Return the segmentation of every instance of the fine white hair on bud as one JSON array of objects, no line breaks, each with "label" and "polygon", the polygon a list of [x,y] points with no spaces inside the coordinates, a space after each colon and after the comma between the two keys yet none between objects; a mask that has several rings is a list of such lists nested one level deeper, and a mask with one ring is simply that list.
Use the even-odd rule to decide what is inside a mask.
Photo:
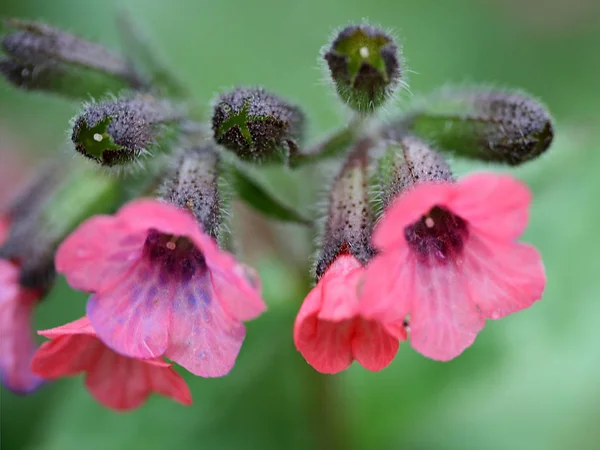
[{"label": "fine white hair on bud", "polygon": [[75,119],[71,138],[77,152],[103,166],[109,167],[125,165],[138,160],[149,154],[149,148],[153,147],[166,133],[168,125],[177,125],[183,117],[182,112],[173,107],[169,102],[146,95],[139,95],[135,97],[99,103],[92,103],[86,106],[83,112]]}]

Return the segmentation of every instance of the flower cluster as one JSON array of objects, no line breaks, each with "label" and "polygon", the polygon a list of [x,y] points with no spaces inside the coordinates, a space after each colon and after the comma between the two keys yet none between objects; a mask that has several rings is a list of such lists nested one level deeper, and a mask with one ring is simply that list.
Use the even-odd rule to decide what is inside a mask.
[{"label": "flower cluster", "polygon": [[[230,197],[238,198],[272,219],[310,226],[314,221],[279,200],[256,180],[250,165],[268,164],[295,167],[338,159],[340,168],[333,180],[323,180],[330,186],[322,230],[314,271],[315,284],[300,307],[292,334],[298,352],[320,373],[338,373],[355,360],[371,372],[388,367],[405,339],[420,353],[439,362],[453,359],[471,346],[488,319],[498,319],[528,307],[541,298],[545,285],[544,267],[538,250],[518,241],[526,228],[531,195],[525,184],[506,174],[476,173],[456,181],[442,152],[478,160],[517,165],[535,158],[547,150],[553,138],[552,120],[543,106],[523,94],[477,89],[436,93],[388,124],[375,114],[405,82],[401,46],[385,31],[366,24],[347,26],[323,49],[322,58],[337,92],[352,112],[352,123],[312,147],[305,148],[305,117],[300,108],[260,87],[241,87],[217,96],[210,123],[201,121],[187,106],[187,91],[147,50],[142,68],[132,55],[121,55],[44,24],[12,20],[1,44],[7,56],[0,57],[0,73],[14,86],[78,98],[99,90],[109,95],[116,83],[127,90],[86,105],[73,121],[70,148],[86,158],[49,165],[0,216],[0,372],[3,384],[19,394],[32,391],[45,380],[85,373],[85,385],[96,400],[115,411],[139,407],[154,391],[187,406],[193,401],[188,385],[172,363],[199,377],[223,377],[233,369],[246,335],[245,323],[258,317],[266,310],[257,273],[231,253]],[[38,349],[30,325],[36,304],[51,290],[55,273],[63,275],[72,288],[90,294],[81,319],[37,333],[48,339]]]}]

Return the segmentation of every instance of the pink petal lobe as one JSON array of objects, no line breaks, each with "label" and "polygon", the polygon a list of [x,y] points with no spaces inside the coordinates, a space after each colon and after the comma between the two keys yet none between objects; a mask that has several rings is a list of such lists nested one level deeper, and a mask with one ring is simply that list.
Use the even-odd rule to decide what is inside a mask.
[{"label": "pink petal lobe", "polygon": [[233,367],[245,337],[245,328],[243,324],[228,313],[224,308],[219,299],[211,290],[211,282],[207,277],[204,282],[193,282],[181,287],[173,297],[174,306],[170,318],[169,341],[166,356],[192,373],[204,377],[218,377],[226,375]]},{"label": "pink petal lobe", "polygon": [[98,337],[109,347],[118,353],[134,358],[146,359],[155,358],[164,354],[168,345],[170,320],[173,308],[173,299],[177,291],[177,286],[172,283],[160,283],[158,272],[160,268],[153,268],[147,261],[139,261],[130,272],[128,277],[108,290],[99,292],[91,296],[87,304],[87,314]]},{"label": "pink petal lobe", "polygon": [[321,373],[336,373],[348,368],[354,359],[369,370],[378,371],[387,366],[395,356],[398,348],[398,340],[389,334],[384,326],[376,321],[365,319],[359,315],[360,306],[357,291],[357,285],[363,273],[362,265],[353,256],[340,256],[329,268],[304,301],[296,320],[294,330],[294,339],[296,347],[311,366]]},{"label": "pink petal lobe", "polygon": [[58,248],[55,260],[57,272],[65,274],[70,287],[87,292],[93,292],[119,282],[126,275],[129,268],[140,256],[147,233],[132,230],[125,224],[110,216],[95,216],[85,222],[66,238]]},{"label": "pink petal lobe", "polygon": [[388,329],[379,323],[375,321],[358,318],[355,324],[355,333],[352,340],[352,352],[355,358],[362,366],[371,371],[379,371],[388,366],[394,358],[399,348],[399,340],[393,336],[389,334]]},{"label": "pink petal lobe", "polygon": [[261,295],[260,279],[253,269],[239,262],[230,254],[219,249],[214,241],[209,238],[210,242],[204,244],[201,248],[207,259],[207,263],[210,270],[213,287],[224,308],[234,317],[241,321],[247,321],[255,318],[267,309]]},{"label": "pink petal lobe", "polygon": [[384,250],[401,245],[404,241],[404,228],[418,220],[423,215],[436,205],[444,205],[448,203],[454,195],[454,188],[453,184],[447,183],[422,183],[410,189],[406,192],[398,196],[389,207],[376,227],[373,236],[373,242],[376,248]]},{"label": "pink petal lobe", "polygon": [[95,332],[92,326],[88,317],[84,315],[84,317],[58,327],[46,330],[42,330],[38,331],[38,334],[48,338],[52,339],[66,335],[76,335],[83,334],[92,336],[96,336]]},{"label": "pink petal lobe", "polygon": [[97,401],[114,410],[123,411],[134,409],[142,405],[154,391],[186,405],[191,404],[191,394],[183,378],[170,367],[157,367],[144,361],[125,357],[117,354],[106,347],[103,347],[104,351],[99,354],[88,369],[86,379],[86,385],[91,394]]},{"label": "pink petal lobe", "polygon": [[43,381],[40,377],[32,373],[30,369],[30,363],[37,346],[31,328],[31,318],[34,307],[38,300],[38,295],[32,291],[27,290],[21,287],[18,280],[19,272],[18,268],[8,261],[0,260],[0,376],[3,384],[16,393],[28,393],[37,388]]},{"label": "pink petal lobe", "polygon": [[54,379],[66,376],[76,375],[86,370],[97,357],[104,352],[105,347],[99,340],[92,335],[82,334],[68,334],[60,335],[56,334],[51,341],[44,342],[37,351],[34,356],[31,363],[31,370],[40,376],[47,379]]},{"label": "pink petal lobe", "polygon": [[361,312],[364,317],[374,319],[386,325],[388,332],[400,340],[406,340],[406,331],[402,325],[412,306],[412,301],[414,294],[416,278],[416,262],[407,246],[403,246],[382,254],[374,258],[367,267],[363,280],[362,286],[359,290],[361,297]]},{"label": "pink petal lobe", "polygon": [[539,252],[531,245],[516,243],[502,243],[492,239],[474,236],[469,239],[468,244],[465,248],[464,265],[463,270],[471,301],[478,306],[482,314],[488,319],[498,319],[515,312],[529,307],[536,301],[540,299],[544,290],[546,280],[544,268]]},{"label": "pink petal lobe", "polygon": [[466,220],[471,228],[492,237],[499,239],[517,239],[523,232],[528,222],[528,211],[532,196],[530,191],[524,183],[510,176],[490,173],[469,175],[455,184],[456,194],[448,206],[451,211]]},{"label": "pink petal lobe", "polygon": [[169,397],[183,404],[191,404],[191,395],[186,383],[168,364],[161,360],[138,360],[117,354],[102,343],[90,330],[90,321],[85,317],[74,322],[40,333],[52,337],[52,341],[44,342],[34,357],[31,366],[33,371],[45,378],[56,378],[86,372],[86,386],[96,400],[108,407],[117,410],[128,410],[140,406],[153,391]]},{"label": "pink petal lobe", "polygon": [[472,344],[477,334],[485,326],[485,320],[470,299],[459,270],[452,263],[445,265],[434,265],[429,266],[417,265],[417,278],[413,293],[409,293],[412,301],[411,315],[409,319],[411,344],[417,351],[430,358],[442,361],[446,361],[456,357]]}]

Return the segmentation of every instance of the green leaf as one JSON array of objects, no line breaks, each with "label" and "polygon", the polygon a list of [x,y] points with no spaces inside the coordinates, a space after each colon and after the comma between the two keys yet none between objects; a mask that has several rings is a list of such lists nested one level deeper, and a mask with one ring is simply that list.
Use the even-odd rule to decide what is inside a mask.
[{"label": "green leaf", "polygon": [[261,213],[270,218],[286,222],[291,222],[308,226],[312,223],[310,220],[304,217],[298,212],[278,199],[249,174],[241,168],[229,163],[227,170],[227,175],[231,183],[234,190],[240,198],[250,206]]}]

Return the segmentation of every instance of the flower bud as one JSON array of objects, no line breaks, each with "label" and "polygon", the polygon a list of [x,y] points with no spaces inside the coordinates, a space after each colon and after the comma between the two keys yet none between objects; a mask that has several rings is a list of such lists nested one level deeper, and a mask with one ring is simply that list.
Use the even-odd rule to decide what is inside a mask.
[{"label": "flower bud", "polygon": [[304,116],[300,109],[289,104],[279,97],[269,93],[262,89],[238,88],[219,97],[215,104],[212,122],[215,140],[221,145],[234,152],[243,160],[271,160],[288,161],[291,156],[297,153],[302,135],[304,123]]},{"label": "flower bud", "polygon": [[544,106],[524,94],[485,90],[461,90],[453,92],[445,91],[414,112],[408,119],[393,127],[398,131],[402,128],[434,142],[440,150],[451,152],[459,156],[487,161],[517,165],[535,158],[547,150],[553,139],[553,128],[551,116]]},{"label": "flower bud", "polygon": [[126,87],[140,88],[146,85],[133,70],[127,60],[97,44],[86,41],[63,31],[41,23],[9,20],[6,25],[16,30],[3,36],[1,46],[9,57],[2,61],[0,71],[8,81],[20,88],[31,90],[42,90],[72,97],[86,97],[90,95],[101,95],[110,90],[119,90]]},{"label": "flower bud", "polygon": [[396,196],[417,183],[426,181],[433,182],[439,182],[452,180],[452,175],[450,167],[440,153],[434,150],[419,138],[412,136],[406,136],[399,140],[386,142],[383,156],[378,160],[378,174],[381,200],[385,209]]},{"label": "flower bud", "polygon": [[0,259],[7,259],[16,263],[20,268],[20,285],[44,291],[51,287],[54,277],[54,253],[61,240],[85,219],[94,214],[110,212],[115,208],[120,198],[119,180],[83,164],[78,160],[60,158],[49,163],[38,172],[35,177],[14,199],[2,215],[9,221],[9,234],[0,248]]},{"label": "flower bud", "polygon": [[166,125],[175,125],[182,117],[181,113],[172,107],[168,102],[159,100],[149,96],[140,96],[134,98],[98,103],[89,104],[79,116],[75,119],[71,138],[78,152],[100,164],[107,167],[126,164],[139,159],[159,144],[159,140],[165,137],[167,129]]},{"label": "flower bud", "polygon": [[220,200],[218,188],[219,182],[219,158],[215,144],[211,143],[181,149],[175,157],[175,161],[172,172],[166,176],[161,190],[163,199],[168,202],[191,211],[202,225],[205,232],[216,238],[218,237],[221,220],[220,207]]},{"label": "flower bud", "polygon": [[337,257],[343,254],[350,254],[363,264],[367,263],[374,254],[370,241],[374,220],[369,199],[368,165],[367,152],[372,146],[372,142],[366,138],[356,144],[333,183],[329,195],[328,208],[322,240],[321,251],[315,269],[316,280],[320,278]]},{"label": "flower bud", "polygon": [[400,65],[401,61],[399,48],[392,38],[380,29],[367,25],[353,25],[345,28],[341,31],[326,50],[323,57],[327,62],[333,82],[340,97],[345,102],[353,109],[362,113],[371,112],[385,102],[393,93],[400,83],[401,73]]},{"label": "flower bud", "polygon": [[100,96],[111,90],[119,90],[126,86],[117,80],[110,79],[97,73],[75,68],[67,69],[63,66],[52,63],[37,65],[17,62],[9,59],[0,59],[0,74],[10,83],[17,88],[29,91],[40,91],[51,92],[66,97],[78,99]]}]

